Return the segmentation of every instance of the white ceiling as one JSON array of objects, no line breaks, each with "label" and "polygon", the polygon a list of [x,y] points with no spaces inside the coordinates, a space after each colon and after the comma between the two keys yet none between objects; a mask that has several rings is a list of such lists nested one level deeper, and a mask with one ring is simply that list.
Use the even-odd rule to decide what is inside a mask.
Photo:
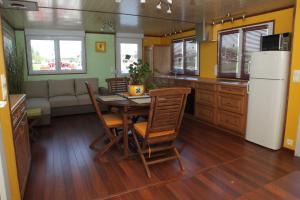
[{"label": "white ceiling", "polygon": [[28,11],[5,9],[1,9],[1,13],[8,22],[17,29],[31,28],[64,29],[82,29],[88,32],[100,32],[101,25],[106,21],[112,21],[115,25],[118,32],[139,32],[148,35],[156,35],[160,36],[171,31],[185,30],[194,28],[196,23],[201,23],[204,15],[206,19],[206,22],[210,22],[214,19],[223,17],[229,12],[233,14],[240,14],[253,15],[279,9],[293,6],[296,0],[173,0],[172,14],[166,14],[166,8],[160,11],[155,8],[159,0],[147,0],[145,5],[141,5],[138,0],[123,0],[120,4],[115,2],[115,0],[38,0],[39,11]]}]

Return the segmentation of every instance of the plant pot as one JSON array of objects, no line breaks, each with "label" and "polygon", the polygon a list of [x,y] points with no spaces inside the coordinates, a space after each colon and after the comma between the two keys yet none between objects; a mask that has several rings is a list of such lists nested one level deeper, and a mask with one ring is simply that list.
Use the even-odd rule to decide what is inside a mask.
[{"label": "plant pot", "polygon": [[145,89],[144,85],[129,85],[128,90],[130,96],[140,96],[144,95]]}]

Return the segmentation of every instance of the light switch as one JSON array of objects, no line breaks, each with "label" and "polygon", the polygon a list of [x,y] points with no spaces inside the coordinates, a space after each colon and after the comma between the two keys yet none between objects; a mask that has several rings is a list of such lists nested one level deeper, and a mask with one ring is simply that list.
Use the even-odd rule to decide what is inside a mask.
[{"label": "light switch", "polygon": [[8,96],[7,91],[7,87],[6,76],[3,74],[1,74],[0,77],[0,85],[2,93],[1,95],[0,93],[0,99],[2,96],[2,100],[5,101],[6,101]]},{"label": "light switch", "polygon": [[300,83],[300,70],[294,70],[293,75],[293,82],[296,83]]}]

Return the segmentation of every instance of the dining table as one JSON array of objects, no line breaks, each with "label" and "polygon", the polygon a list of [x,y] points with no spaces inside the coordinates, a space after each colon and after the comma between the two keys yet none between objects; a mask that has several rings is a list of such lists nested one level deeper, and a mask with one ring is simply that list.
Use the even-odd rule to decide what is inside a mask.
[{"label": "dining table", "polygon": [[[124,148],[123,159],[124,159],[128,158],[130,154],[128,137],[129,129],[129,123],[132,118],[136,116],[147,116],[149,112],[150,104],[150,97],[134,99],[123,97],[117,94],[113,95],[108,95],[102,96],[98,95],[96,99],[100,106],[105,105],[105,106],[118,108],[119,111],[123,118],[123,150]],[[145,99],[148,98],[149,102]]]}]

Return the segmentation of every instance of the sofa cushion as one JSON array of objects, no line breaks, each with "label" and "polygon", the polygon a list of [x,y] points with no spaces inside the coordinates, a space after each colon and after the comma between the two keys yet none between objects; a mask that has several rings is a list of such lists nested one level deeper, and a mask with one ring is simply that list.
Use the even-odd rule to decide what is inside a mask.
[{"label": "sofa cushion", "polygon": [[98,79],[96,78],[87,78],[85,79],[75,79],[75,89],[76,95],[88,94],[88,92],[86,88],[85,82],[88,81],[88,82],[91,86],[94,93],[98,93]]},{"label": "sofa cushion", "polygon": [[85,95],[78,95],[77,97],[79,105],[91,105],[92,103],[88,94],[83,94]]},{"label": "sofa cushion", "polygon": [[41,108],[42,110],[42,115],[50,115],[51,111],[50,110],[50,104],[48,98],[27,98],[27,107],[31,109],[36,108]]},{"label": "sofa cushion", "polygon": [[66,96],[75,95],[74,84],[74,80],[72,79],[69,79],[65,80],[49,80],[48,85],[49,83],[49,96],[51,97],[62,96]]},{"label": "sofa cushion", "polygon": [[46,81],[25,81],[24,86],[24,91],[28,98],[47,98],[48,96],[48,82]]},{"label": "sofa cushion", "polygon": [[77,98],[74,96],[55,96],[57,97],[52,97],[49,99],[51,107],[52,108],[62,107],[73,106],[79,105]]}]

